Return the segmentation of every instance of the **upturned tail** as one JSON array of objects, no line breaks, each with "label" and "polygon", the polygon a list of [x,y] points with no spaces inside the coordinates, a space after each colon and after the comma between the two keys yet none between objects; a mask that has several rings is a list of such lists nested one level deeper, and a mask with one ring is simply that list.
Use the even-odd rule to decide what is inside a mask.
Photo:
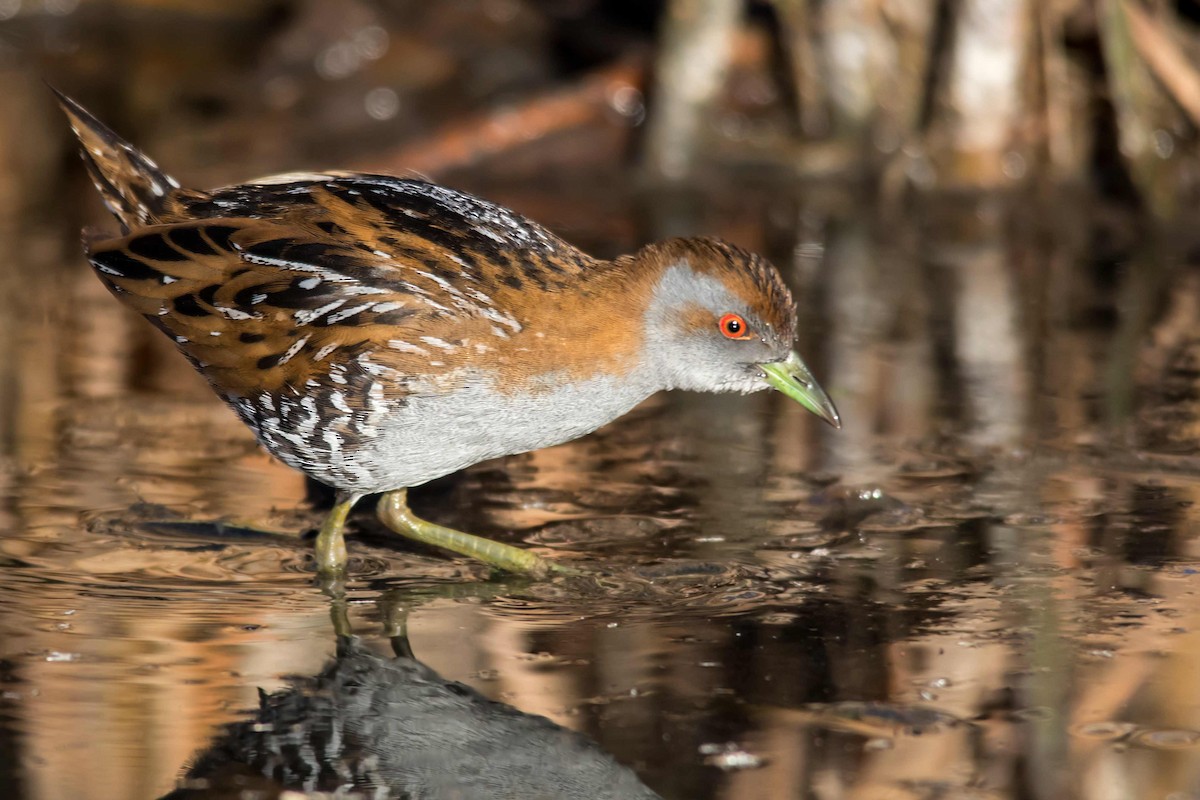
[{"label": "upturned tail", "polygon": [[81,146],[82,158],[106,206],[120,222],[124,232],[162,221],[174,195],[180,191],[179,183],[161,170],[151,159],[115,133],[74,100],[52,87]]}]

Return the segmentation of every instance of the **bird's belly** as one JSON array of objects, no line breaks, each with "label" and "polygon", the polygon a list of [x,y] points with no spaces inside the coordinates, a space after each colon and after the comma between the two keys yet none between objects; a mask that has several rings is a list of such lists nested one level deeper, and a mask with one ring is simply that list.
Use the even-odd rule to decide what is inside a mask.
[{"label": "bird's belly", "polygon": [[564,383],[535,393],[505,394],[484,383],[473,384],[445,396],[411,396],[405,406],[391,411],[378,425],[378,433],[345,446],[337,458],[322,458],[320,453],[307,453],[298,467],[318,480],[350,491],[375,492],[419,485],[487,459],[524,452],[573,440],[619,417],[653,393],[653,389],[602,377],[576,383]]}]

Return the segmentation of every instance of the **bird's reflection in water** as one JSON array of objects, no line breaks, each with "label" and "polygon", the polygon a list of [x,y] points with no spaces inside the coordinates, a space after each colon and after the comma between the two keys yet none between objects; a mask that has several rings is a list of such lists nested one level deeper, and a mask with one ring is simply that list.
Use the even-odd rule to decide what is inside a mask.
[{"label": "bird's reflection in water", "polygon": [[373,654],[357,637],[349,636],[344,601],[334,598],[333,617],[338,636],[337,655],[317,677],[296,679],[287,690],[262,695],[254,718],[229,725],[211,747],[199,755],[178,788],[162,800],[206,800],[252,796],[258,799],[296,797],[288,791],[335,793],[337,797],[479,800],[558,798],[658,798],[635,775],[583,735],[485,697],[466,685],[446,679],[414,658],[401,623],[392,625],[392,659]]}]

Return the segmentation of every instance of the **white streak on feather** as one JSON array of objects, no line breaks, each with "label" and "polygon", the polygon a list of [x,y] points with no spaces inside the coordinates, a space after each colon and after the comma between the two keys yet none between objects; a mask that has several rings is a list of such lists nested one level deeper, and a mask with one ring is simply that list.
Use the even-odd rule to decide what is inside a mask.
[{"label": "white streak on feather", "polygon": [[392,349],[403,352],[419,355],[428,355],[428,351],[423,348],[400,339],[387,340],[387,346]]},{"label": "white streak on feather", "polygon": [[370,361],[359,361],[365,371],[376,377],[381,377],[390,374],[394,374],[395,371],[390,368],[375,363]]},{"label": "white streak on feather", "polygon": [[283,355],[277,363],[277,365],[281,365],[285,364],[293,358],[305,345],[311,336],[305,336],[294,342]]},{"label": "white streak on feather", "polygon": [[324,280],[336,283],[343,283],[353,280],[351,277],[328,269],[319,265],[260,255],[248,252],[237,246],[241,259],[249,263],[277,267],[298,272],[314,273]]},{"label": "white streak on feather", "polygon": [[353,412],[347,403],[343,393],[337,390],[330,392],[329,396],[331,404],[338,410],[348,414]]},{"label": "white streak on feather", "polygon": [[502,245],[506,245],[507,243],[504,238],[498,235],[488,228],[477,225],[472,226],[473,230],[489,238]]},{"label": "white streak on feather", "polygon": [[338,308],[343,305],[346,301],[345,299],[338,299],[316,309],[305,309],[296,311],[293,316],[294,321],[299,325],[306,325],[321,316]]},{"label": "white streak on feather", "polygon": [[471,287],[467,287],[465,292],[475,300],[486,305],[492,305],[493,301],[489,296]]},{"label": "white streak on feather", "polygon": [[255,313],[251,313],[240,310],[222,306],[214,306],[215,310],[227,319],[234,320],[245,320],[255,318],[261,318],[261,314]]},{"label": "white streak on feather", "polygon": [[378,382],[372,382],[367,392],[368,404],[373,413],[379,413],[386,410],[384,391],[383,385]]},{"label": "white streak on feather", "polygon": [[523,330],[523,326],[513,317],[509,314],[500,312],[490,308],[486,308],[481,312],[484,317],[490,320],[504,325],[516,332]]},{"label": "white streak on feather", "polygon": [[433,273],[420,270],[413,270],[414,273],[433,281],[437,284],[445,291],[452,296],[462,297],[462,293],[447,280]]},{"label": "white streak on feather", "polygon": [[304,172],[289,172],[261,177],[248,182],[253,185],[274,185],[290,183],[313,182],[319,182],[331,180],[333,176],[324,173]]},{"label": "white streak on feather", "polygon": [[327,320],[327,325],[333,325],[345,319],[370,308],[373,303],[366,303],[348,309],[344,309],[339,311],[335,314],[330,315]]}]

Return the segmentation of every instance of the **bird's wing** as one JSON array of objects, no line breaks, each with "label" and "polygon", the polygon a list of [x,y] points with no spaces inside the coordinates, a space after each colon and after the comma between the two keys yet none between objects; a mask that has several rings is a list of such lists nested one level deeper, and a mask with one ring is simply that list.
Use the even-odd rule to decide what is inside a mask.
[{"label": "bird's wing", "polygon": [[438,283],[354,242],[338,240],[315,228],[259,219],[225,218],[149,226],[120,237],[90,242],[87,255],[96,271],[117,297],[163,331],[227,399],[270,393],[312,393],[315,384],[349,386],[384,378],[389,392],[407,391],[407,375],[429,372],[427,348],[420,339],[454,324],[454,306],[439,300]]}]

